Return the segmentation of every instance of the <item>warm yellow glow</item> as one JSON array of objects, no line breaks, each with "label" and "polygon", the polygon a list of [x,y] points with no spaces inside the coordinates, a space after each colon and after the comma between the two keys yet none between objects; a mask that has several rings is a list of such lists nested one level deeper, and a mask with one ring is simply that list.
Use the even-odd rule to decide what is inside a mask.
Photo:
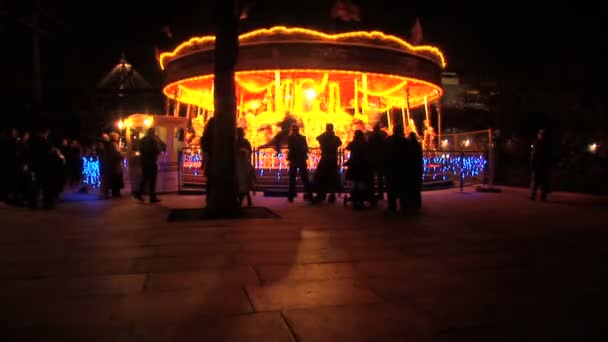
[{"label": "warm yellow glow", "polygon": [[144,126],[148,128],[152,126],[153,124],[153,118],[149,117],[148,116],[145,120],[144,118]]},{"label": "warm yellow glow", "polygon": [[[309,29],[301,28],[288,28],[284,26],[277,26],[267,29],[261,29],[246,33],[239,36],[239,42],[244,45],[249,41],[257,39],[262,41],[263,38],[278,34],[294,36],[305,36],[308,38],[339,43],[357,45],[372,45],[376,47],[384,47],[379,45],[374,41],[378,40],[395,46],[386,48],[405,50],[412,53],[418,54],[431,59],[435,61],[443,67],[447,66],[444,55],[437,47],[425,45],[426,46],[415,46],[400,38],[377,31],[360,31],[335,34],[329,34]],[[201,37],[194,37],[181,44],[171,52],[165,52],[160,55],[159,63],[162,69],[173,59],[189,53],[191,49],[206,50],[213,48],[215,40],[215,36],[203,36]],[[297,37],[289,39],[292,41],[297,40]]]},{"label": "warm yellow glow", "polygon": [[443,139],[445,140],[442,140],[441,144],[442,148],[444,148],[448,147],[449,143],[447,139]]},{"label": "warm yellow glow", "polygon": [[308,89],[306,90],[305,91],[305,95],[307,99],[308,100],[310,101],[314,99],[316,96],[317,95],[315,90],[313,89]]},{"label": "warm yellow glow", "polygon": [[597,152],[598,145],[595,143],[593,143],[588,146],[588,148],[589,152],[593,153]]},{"label": "warm yellow glow", "polygon": [[[306,136],[310,147],[317,147],[316,137],[323,132],[326,123],[334,123],[335,131],[345,144],[350,141],[356,129],[368,130],[381,119],[391,128],[395,119],[406,123],[406,130],[417,132],[416,124],[410,116],[410,109],[422,106],[438,99],[443,92],[439,86],[421,80],[393,75],[339,70],[307,69],[290,69],[288,70],[266,70],[244,71],[235,73],[237,104],[237,125],[245,129],[247,139],[256,147],[267,143],[282,129],[280,124],[289,114],[301,128],[302,134]],[[193,105],[200,109],[196,113],[204,112],[205,121],[214,112],[213,75],[202,75],[168,84],[163,90],[165,95],[184,104]],[[401,110],[401,117],[388,115],[393,109]]]},{"label": "warm yellow glow", "polygon": [[470,139],[466,139],[463,143],[464,147],[470,147],[471,142]]},{"label": "warm yellow glow", "polygon": [[122,130],[124,126],[124,122],[121,120],[119,120],[116,124],[117,128],[120,130]]}]

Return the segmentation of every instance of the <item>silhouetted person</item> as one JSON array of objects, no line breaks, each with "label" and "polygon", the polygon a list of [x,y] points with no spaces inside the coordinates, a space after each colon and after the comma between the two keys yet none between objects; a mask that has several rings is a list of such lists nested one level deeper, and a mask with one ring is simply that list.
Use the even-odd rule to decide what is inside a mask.
[{"label": "silhouetted person", "polygon": [[407,180],[407,193],[408,200],[407,206],[416,209],[421,209],[421,202],[422,180],[424,167],[423,156],[423,150],[418,135],[414,132],[409,133],[409,149],[407,158],[409,166],[408,169],[408,177],[411,178]]},{"label": "silhouetted person", "polygon": [[68,185],[73,186],[79,184],[81,180],[82,176],[82,150],[80,145],[77,140],[73,140],[67,150],[67,154],[63,154],[66,158],[66,163],[68,179]]},{"label": "silhouetted person", "polygon": [[531,156],[531,167],[532,171],[531,180],[531,189],[530,200],[536,200],[536,194],[539,187],[541,191],[541,200],[544,201],[547,199],[547,195],[551,192],[550,187],[550,181],[552,162],[552,154],[550,142],[545,129],[540,129],[537,135],[537,139],[533,145]]},{"label": "silhouetted person", "polygon": [[312,199],[312,193],[309,179],[307,166],[308,152],[308,145],[305,137],[299,133],[299,127],[296,125],[292,125],[291,134],[288,138],[288,148],[289,174],[288,202],[292,202],[297,195],[296,190],[296,178],[298,171],[304,186],[305,195],[304,196],[305,199]]},{"label": "silhouetted person", "polygon": [[385,157],[387,135],[381,128],[380,124],[375,124],[373,132],[369,136],[369,143],[370,151],[374,151],[370,155],[371,166],[372,166],[374,179],[377,185],[377,197],[382,200],[384,197],[385,179],[385,171],[384,173],[386,155]]},{"label": "silhouetted person", "polygon": [[186,139],[186,134],[184,128],[179,128],[177,131],[175,138],[175,150],[177,151],[177,155],[178,167],[181,173],[183,162],[183,151],[184,143]]},{"label": "silhouetted person", "polygon": [[329,201],[334,202],[339,183],[338,164],[338,148],[342,145],[342,141],[335,134],[333,124],[327,124],[325,132],[317,137],[321,151],[321,158],[318,164],[315,176],[315,183],[317,190],[316,202],[324,201],[328,193],[330,194]]},{"label": "silhouetted person", "polygon": [[261,149],[270,147],[274,148],[277,154],[281,153],[281,149],[288,144],[288,139],[292,128],[296,123],[296,121],[290,113],[286,112],[283,120],[277,124],[281,130],[267,143],[258,147]]},{"label": "silhouetted person", "polygon": [[215,121],[215,117],[211,117],[207,122],[200,140],[200,143],[203,154],[203,171],[206,178],[206,194],[209,195],[213,182],[211,171],[212,170],[211,165],[213,162],[213,155],[212,155],[214,139]]},{"label": "silhouetted person", "polygon": [[97,154],[99,159],[100,183],[100,190],[102,199],[108,199],[111,186],[112,168],[112,158],[110,137],[107,133],[103,133],[100,139],[97,144],[96,149]]},{"label": "silhouetted person", "polygon": [[123,158],[122,154],[120,150],[120,136],[116,133],[112,133],[110,136],[110,144],[108,145],[109,151],[108,150],[109,166],[109,188],[110,188],[112,197],[121,197],[120,190],[124,187],[123,172]]},{"label": "silhouetted person", "polygon": [[147,131],[145,136],[140,140],[140,150],[142,174],[142,179],[139,192],[134,194],[134,197],[141,201],[145,201],[142,196],[147,190],[150,196],[150,202],[155,203],[161,201],[157,198],[156,191],[156,183],[158,170],[157,161],[159,155],[161,151],[161,147],[154,128],[149,128]]},{"label": "silhouetted person", "polygon": [[350,150],[350,155],[349,159],[346,163],[348,167],[346,174],[346,178],[353,183],[352,186],[351,197],[354,209],[362,209],[366,200],[376,203],[372,199],[374,194],[373,187],[373,178],[372,167],[370,161],[370,155],[376,151],[370,151],[368,143],[366,142],[364,133],[360,130],[356,130],[352,141],[347,145],[346,150]]},{"label": "silhouetted person", "polygon": [[16,190],[15,185],[19,172],[19,167],[17,157],[18,133],[17,129],[12,129],[8,132],[1,132],[0,141],[0,156],[4,159],[0,164],[0,201],[5,200],[9,203],[13,202],[13,198]]},{"label": "silhouetted person", "polygon": [[398,197],[400,204],[400,209],[403,210],[407,207],[407,183],[408,175],[412,173],[407,171],[410,166],[408,162],[408,153],[411,157],[410,148],[410,142],[405,138],[403,125],[397,123],[393,129],[393,135],[387,138],[386,147],[386,169],[388,207],[389,211],[396,211],[397,208],[396,203]]},{"label": "silhouetted person", "polygon": [[24,132],[21,138],[17,145],[17,158],[18,172],[14,192],[11,198],[13,199],[15,204],[23,204],[27,201],[32,190],[32,180],[31,159],[30,136],[29,132]]},{"label": "silhouetted person", "polygon": [[243,199],[246,198],[248,207],[252,207],[252,200],[250,192],[253,190],[255,174],[251,161],[252,147],[250,142],[245,137],[245,132],[242,128],[238,128],[237,131],[236,156],[235,161],[239,201],[239,205],[242,205]]},{"label": "silhouetted person", "polygon": [[38,197],[42,191],[42,197],[43,207],[48,209],[53,207],[63,185],[62,178],[62,171],[63,158],[58,149],[53,147],[49,140],[50,129],[42,129],[36,137],[31,142],[31,152],[32,184],[32,191],[30,195],[29,205],[33,207],[37,207]]}]

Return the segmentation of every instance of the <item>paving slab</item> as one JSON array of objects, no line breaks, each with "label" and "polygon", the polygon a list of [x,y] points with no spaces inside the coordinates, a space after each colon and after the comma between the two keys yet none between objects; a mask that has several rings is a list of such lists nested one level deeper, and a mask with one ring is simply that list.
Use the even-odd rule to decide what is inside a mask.
[{"label": "paving slab", "polygon": [[120,308],[116,314],[115,319],[119,321],[132,321],[138,324],[144,325],[169,324],[186,320],[234,314],[251,313],[253,309],[242,287],[236,286],[204,286],[199,288],[175,291],[146,291],[140,294],[123,296]]},{"label": "paving slab", "polygon": [[86,295],[114,295],[138,293],[142,291],[146,276],[145,274],[124,274],[120,275],[94,276],[66,277],[58,277],[23,280],[3,281],[3,286],[4,292],[0,293],[0,297],[7,295],[17,297],[50,297],[55,296],[60,297]]},{"label": "paving slab", "polygon": [[132,273],[144,273],[199,270],[214,269],[228,267],[234,264],[229,255],[223,254],[213,254],[213,255],[182,257],[163,257],[141,258],[133,261],[133,265],[128,271]]},{"label": "paving slab", "polygon": [[199,290],[212,289],[225,286],[230,287],[243,287],[247,285],[259,285],[260,283],[258,276],[252,267],[248,266],[238,266],[236,267],[214,270],[190,272],[150,273],[145,284],[146,291],[164,291],[187,290]]},{"label": "paving slab", "polygon": [[3,270],[0,274],[0,279],[27,279],[47,277],[72,276],[115,275],[113,274],[141,273],[143,272],[132,272],[134,263],[134,259],[115,259],[111,259],[85,260],[87,259],[69,261],[55,260],[37,262],[33,261],[23,262],[17,262],[3,265]]},{"label": "paving slab", "polygon": [[256,311],[263,311],[280,310],[292,308],[301,308],[321,306],[327,306],[379,302],[383,300],[367,288],[365,283],[356,280],[348,279],[343,280],[333,280],[309,282],[282,283],[260,286],[247,286],[246,290],[251,300]]},{"label": "paving slab", "polygon": [[382,201],[378,210],[354,211],[338,203],[313,206],[303,202],[289,203],[283,198],[255,197],[256,205],[267,206],[282,217],[275,220],[232,220],[168,223],[167,216],[172,208],[195,208],[205,202],[202,196],[164,195],[160,205],[143,205],[130,198],[106,201],[65,198],[55,210],[47,211],[0,206],[2,229],[0,233],[0,324],[0,340],[172,341],[179,340],[229,341],[258,340],[266,341],[387,340],[399,341],[590,340],[593,332],[600,336],[608,325],[606,288],[608,284],[608,230],[608,199],[555,192],[547,203],[529,202],[525,189],[504,188],[501,194],[477,193],[468,188],[462,193],[452,190],[423,192],[423,208],[417,217],[388,214]]},{"label": "paving slab", "polygon": [[285,316],[297,339],[302,342],[323,341],[433,341],[433,334],[432,323],[423,313],[405,304],[392,304],[381,303],[366,305],[350,305],[333,307],[285,310]]},{"label": "paving slab", "polygon": [[209,341],[257,341],[280,342],[295,342],[290,331],[279,312],[269,312],[267,313],[260,313],[201,319],[185,319],[176,323],[163,324],[151,327],[145,325],[135,324],[134,335],[144,341],[154,342],[159,341],[198,341],[202,340]]},{"label": "paving slab", "polygon": [[280,282],[312,281],[323,280],[356,278],[360,276],[353,263],[326,263],[322,264],[285,265],[264,265],[254,266],[264,284],[270,284]]}]

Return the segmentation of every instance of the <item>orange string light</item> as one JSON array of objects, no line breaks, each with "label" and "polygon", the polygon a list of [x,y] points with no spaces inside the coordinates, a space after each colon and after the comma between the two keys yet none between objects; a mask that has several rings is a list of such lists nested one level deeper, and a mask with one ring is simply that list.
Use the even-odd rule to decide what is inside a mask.
[{"label": "orange string light", "polygon": [[[267,29],[260,29],[240,35],[239,38],[240,45],[246,45],[249,41],[280,34],[291,36],[295,36],[299,35],[326,41],[350,43],[354,45],[374,45],[374,47],[382,47],[370,42],[366,42],[363,40],[378,40],[395,45],[395,49],[405,50],[431,59],[439,63],[444,69],[447,63],[443,54],[437,47],[428,45],[420,46],[415,46],[404,40],[398,37],[378,31],[359,31],[335,34],[329,34],[314,30],[302,28],[288,28],[284,26],[277,26]],[[213,48],[215,41],[215,36],[203,36],[201,37],[194,37],[182,43],[172,51],[161,53],[159,60],[160,65],[163,70],[171,60],[187,55],[192,52],[203,51]],[[200,47],[195,51],[189,51],[190,49]],[[295,41],[298,39],[294,37],[289,41]]]}]

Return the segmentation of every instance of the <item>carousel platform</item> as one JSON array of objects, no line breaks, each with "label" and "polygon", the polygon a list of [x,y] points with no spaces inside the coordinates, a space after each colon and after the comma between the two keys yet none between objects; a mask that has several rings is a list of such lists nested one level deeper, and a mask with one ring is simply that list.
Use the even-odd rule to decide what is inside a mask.
[{"label": "carousel platform", "polygon": [[[255,191],[261,193],[266,197],[287,197],[288,191],[289,180],[287,175],[282,175],[278,176],[275,174],[264,173],[257,175],[257,181]],[[203,194],[206,190],[206,180],[204,176],[197,173],[197,175],[191,174],[184,174],[182,186],[180,188],[179,193],[184,194]],[[432,190],[452,188],[455,184],[452,179],[445,180],[434,180],[429,177],[423,183],[423,190]],[[299,180],[295,190],[299,193],[304,192],[303,184]],[[350,191],[350,184],[347,182],[343,182],[342,192],[346,192]]]}]

